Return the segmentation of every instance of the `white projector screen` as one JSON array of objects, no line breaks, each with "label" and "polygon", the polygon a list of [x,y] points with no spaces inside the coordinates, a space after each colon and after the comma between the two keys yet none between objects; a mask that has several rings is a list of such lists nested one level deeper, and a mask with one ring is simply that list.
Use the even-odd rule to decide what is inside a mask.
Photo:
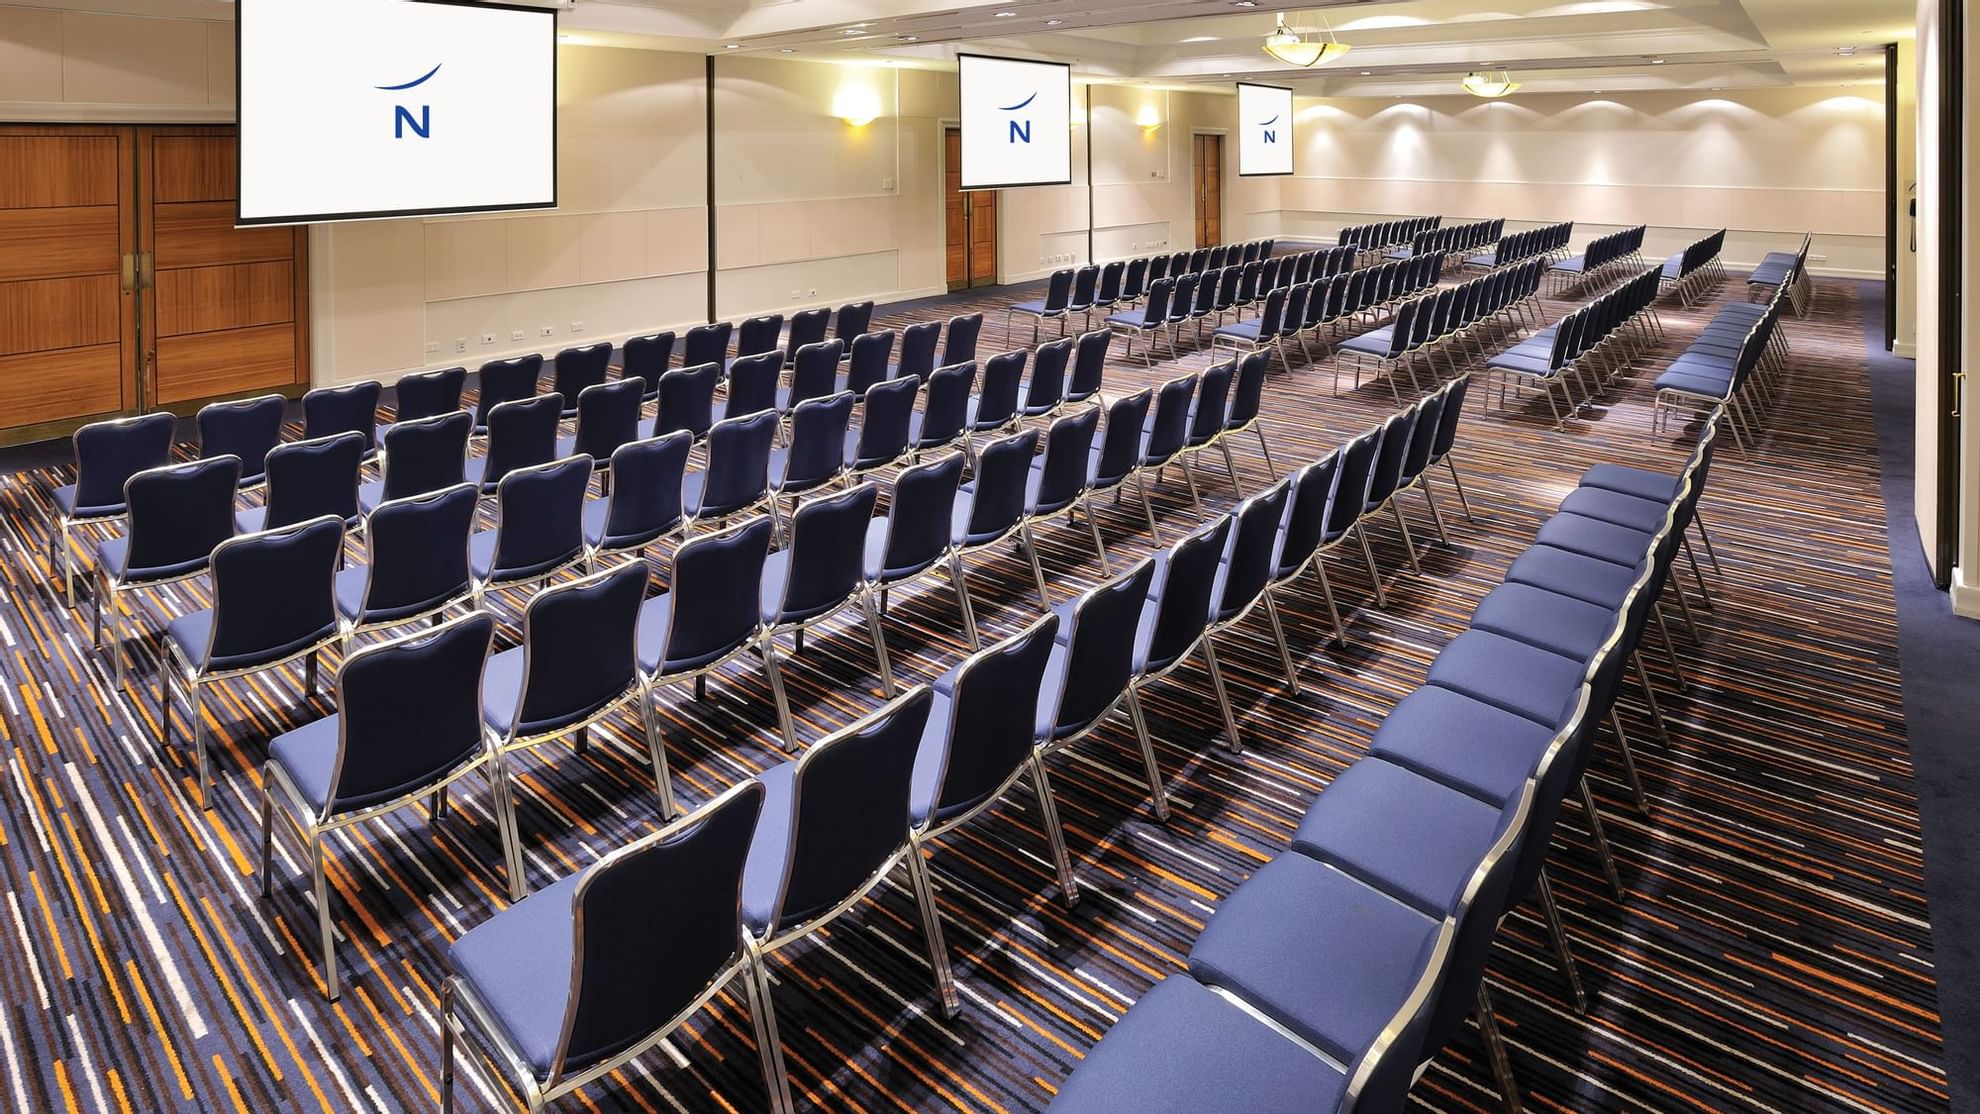
[{"label": "white projector screen", "polygon": [[1066,64],[959,54],[961,145],[961,189],[970,190],[1037,185],[1063,185],[1071,183],[1071,66]]},{"label": "white projector screen", "polygon": [[556,199],[556,17],[552,10],[434,0],[240,0],[237,10],[239,138],[238,224],[261,225],[555,207]]},{"label": "white projector screen", "polygon": [[1246,83],[1237,83],[1238,109],[1240,125],[1239,176],[1291,175],[1294,171],[1293,92],[1287,88]]}]

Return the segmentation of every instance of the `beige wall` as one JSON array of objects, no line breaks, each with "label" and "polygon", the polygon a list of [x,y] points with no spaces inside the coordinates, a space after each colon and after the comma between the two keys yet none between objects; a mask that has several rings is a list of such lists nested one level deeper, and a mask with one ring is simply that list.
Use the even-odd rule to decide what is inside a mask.
[{"label": "beige wall", "polygon": [[1649,225],[1646,255],[1668,255],[1719,226],[1730,229],[1725,257],[1734,264],[1757,262],[1768,250],[1795,248],[1804,230],[1817,233],[1811,269],[1874,279],[1883,275],[1883,111],[1881,91],[1866,87],[1679,94],[1534,95],[1490,102],[1464,95],[1403,100],[1299,98],[1297,176],[1282,180],[1282,231],[1289,236],[1331,237],[1341,226],[1386,214],[1440,213],[1454,219],[1505,217],[1513,228],[1573,219],[1579,240],[1636,223]]},{"label": "beige wall", "polygon": [[231,20],[161,18],[0,6],[0,119],[16,122],[51,122],[112,119],[127,122],[231,122],[235,97],[234,28]]},{"label": "beige wall", "polygon": [[1938,252],[1933,249],[1940,239],[1940,210],[1947,201],[1938,192],[1940,104],[1936,89],[1939,82],[1937,9],[1939,0],[1919,0],[1916,51],[1918,191],[1919,203],[1917,277],[1916,389],[1914,399],[1916,467],[1915,472],[1915,507],[1920,537],[1928,562],[1933,562],[1940,538],[1933,509],[1939,496],[1938,463],[1941,446],[1938,427],[1940,322],[1937,309],[1940,292]]},{"label": "beige wall", "polygon": [[1897,169],[1897,195],[1889,200],[1895,211],[1897,235],[1895,294],[1896,325],[1892,337],[1894,355],[1915,358],[1917,346],[1918,253],[1913,248],[1915,225],[1908,208],[1915,195],[1910,189],[1918,182],[1918,92],[1916,84],[1917,52],[1914,40],[1907,38],[1898,43],[1896,80],[1898,96],[1896,127]]},{"label": "beige wall", "polygon": [[1980,67],[1972,63],[1980,46],[1980,26],[1970,19],[1965,24],[1963,112],[1965,131],[1960,155],[1966,196],[1962,200],[1963,271],[1962,276],[1962,337],[1959,370],[1968,372],[1958,399],[1943,399],[1940,404],[1959,408],[1958,444],[1945,447],[1959,456],[1959,534],[1955,546],[1956,564],[1951,577],[1952,604],[1958,613],[1980,620],[1980,418],[1975,412],[1980,400],[1972,378],[1973,354],[1980,349],[1980,298],[1974,295],[1980,288],[1980,231],[1974,226],[1980,215],[1980,161],[1976,161],[1973,150],[1976,134],[1980,134]]}]

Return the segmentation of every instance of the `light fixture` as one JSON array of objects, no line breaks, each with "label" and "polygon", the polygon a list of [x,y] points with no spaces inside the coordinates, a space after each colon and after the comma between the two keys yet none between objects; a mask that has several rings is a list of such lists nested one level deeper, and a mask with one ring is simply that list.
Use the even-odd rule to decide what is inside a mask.
[{"label": "light fixture", "polygon": [[1466,75],[1462,82],[1462,88],[1467,92],[1482,98],[1492,99],[1506,96],[1520,87],[1520,83],[1513,81],[1505,70],[1473,72]]},{"label": "light fixture", "polygon": [[1043,24],[1049,27],[1063,25],[1064,19],[1046,19]]},{"label": "light fixture", "polygon": [[796,52],[794,48],[779,48],[777,53],[786,54],[792,54]]},{"label": "light fixture", "polygon": [[854,128],[863,127],[873,122],[882,113],[879,95],[870,87],[858,84],[848,84],[835,91],[832,106],[832,114]]},{"label": "light fixture", "polygon": [[1144,104],[1137,113],[1136,123],[1145,133],[1160,127],[1162,122],[1160,115],[1153,104]]},{"label": "light fixture", "polygon": [[737,50],[741,49],[741,43],[727,43],[724,48],[727,50]]},{"label": "light fixture", "polygon": [[1325,38],[1311,37],[1311,30],[1296,30],[1287,24],[1282,12],[1271,35],[1266,36],[1263,46],[1264,51],[1284,63],[1305,68],[1338,58],[1350,50],[1351,46],[1336,39],[1328,25]]},{"label": "light fixture", "polygon": [[1666,60],[1661,57],[1654,57],[1648,60],[1654,65],[1661,65],[1666,64]]}]

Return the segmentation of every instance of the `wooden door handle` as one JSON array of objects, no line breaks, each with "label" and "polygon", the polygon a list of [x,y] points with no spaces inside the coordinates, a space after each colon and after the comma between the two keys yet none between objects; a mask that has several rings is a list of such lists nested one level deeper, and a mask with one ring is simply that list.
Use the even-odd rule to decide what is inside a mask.
[{"label": "wooden door handle", "polygon": [[133,293],[137,288],[138,279],[137,268],[137,256],[133,253],[126,253],[120,257],[120,285],[123,293]]}]

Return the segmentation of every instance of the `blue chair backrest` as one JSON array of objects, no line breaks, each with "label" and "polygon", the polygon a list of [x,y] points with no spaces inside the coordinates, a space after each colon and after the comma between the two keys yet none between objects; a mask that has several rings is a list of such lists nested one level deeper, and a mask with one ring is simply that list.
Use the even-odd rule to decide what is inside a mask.
[{"label": "blue chair backrest", "polygon": [[672,599],[666,661],[661,662],[661,673],[670,672],[678,663],[711,660],[749,643],[761,626],[761,583],[774,527],[768,517],[756,517],[725,533],[697,537],[683,544],[674,556],[669,584]]},{"label": "blue chair backrest", "polygon": [[1085,727],[1110,708],[1126,690],[1131,676],[1136,629],[1153,580],[1154,562],[1146,558],[1122,574],[1085,592],[1073,604],[1070,625],[1059,632],[1058,641],[1066,647],[1065,682],[1051,724],[1057,732],[1069,733]]},{"label": "blue chair backrest", "polygon": [[593,457],[578,455],[550,463],[512,472],[502,479],[497,492],[498,523],[491,578],[505,579],[547,572],[576,558],[585,548],[582,524],[583,505],[593,470]]},{"label": "blue chair backrest", "polygon": [[235,455],[242,463],[242,481],[253,482],[264,476],[266,455],[280,442],[286,402],[280,395],[268,395],[245,400],[210,404],[200,409],[197,416],[202,456]]},{"label": "blue chair backrest", "polygon": [[[92,508],[120,508],[124,506],[126,482],[137,473],[166,464],[169,459],[177,420],[169,413],[161,412],[93,423],[80,427],[71,438],[77,470],[75,505],[80,512]],[[362,429],[369,445],[371,425],[367,420]],[[356,384],[351,389],[370,386],[375,400],[376,384]]]},{"label": "blue chair backrest", "polygon": [[1199,378],[1195,375],[1183,375],[1169,381],[1157,388],[1152,423],[1147,429],[1141,463],[1142,467],[1157,466],[1168,462],[1183,445],[1187,436],[1189,411]]},{"label": "blue chair backrest", "polygon": [[1122,261],[1116,260],[1102,266],[1095,298],[1096,302],[1102,306],[1111,306],[1120,299],[1126,264]]},{"label": "blue chair backrest", "polygon": [[682,367],[691,367],[706,363],[723,364],[727,361],[729,344],[733,334],[733,325],[728,322],[715,322],[694,327],[686,333],[683,342]]},{"label": "blue chair backrest", "polygon": [[965,463],[962,453],[954,453],[903,470],[896,479],[891,494],[885,546],[880,570],[922,570],[945,554],[951,545],[953,511]]},{"label": "blue chair backrest", "polygon": [[[826,341],[832,314],[828,307],[817,307],[795,313],[790,317],[788,337],[785,347],[795,354],[808,345]],[[841,338],[842,346],[860,333],[854,332]]]},{"label": "blue chair backrest", "polygon": [[784,555],[788,567],[782,600],[764,600],[765,621],[788,621],[808,619],[836,608],[853,597],[863,580],[866,535],[877,503],[879,488],[869,481],[827,498],[814,499],[802,505],[791,518],[789,546]]},{"label": "blue chair backrest", "polygon": [[775,408],[777,387],[782,373],[783,357],[779,350],[740,356],[730,366],[728,378],[727,414],[731,416],[750,414]]},{"label": "blue chair backrest", "polygon": [[843,342],[849,343],[854,339],[869,332],[874,308],[873,301],[862,301],[843,305],[839,308],[835,327],[834,336]]},{"label": "blue chair backrest", "polygon": [[834,340],[809,343],[796,350],[790,386],[789,407],[793,409],[804,401],[828,396],[836,392],[839,365],[844,354],[844,341]]},{"label": "blue chair backrest", "polygon": [[604,528],[604,542],[613,546],[644,545],[678,526],[683,516],[682,503],[683,478],[693,443],[692,433],[677,431],[663,436],[629,443],[614,451],[610,469],[613,479]]},{"label": "blue chair backrest", "polygon": [[574,451],[608,463],[618,448],[638,439],[640,430],[640,413],[643,401],[644,382],[637,378],[598,384],[584,389],[578,398]]},{"label": "blue chair backrest", "polygon": [[1410,442],[1402,466],[1400,482],[1405,486],[1415,481],[1428,466],[1437,436],[1441,428],[1443,410],[1447,400],[1445,392],[1439,391],[1427,396],[1417,404]]},{"label": "blue chair backrest", "polygon": [[1226,360],[1206,368],[1200,375],[1187,441],[1190,446],[1204,446],[1223,432],[1226,422],[1230,390],[1236,367],[1236,360]]},{"label": "blue chair backrest", "polygon": [[562,1023],[563,1040],[551,1077],[625,1048],[658,1029],[694,1003],[712,981],[741,958],[742,932],[739,915],[742,874],[762,806],[763,787],[751,781],[722,794],[715,802],[667,828],[612,852],[582,875],[573,895],[574,931],[572,980],[575,988]]},{"label": "blue chair backrest", "polygon": [[1170,323],[1187,320],[1192,307],[1199,276],[1194,273],[1186,273],[1174,280],[1167,319]]},{"label": "blue chair backrest", "polygon": [[[315,440],[349,432],[360,433],[366,438],[367,456],[375,446],[377,412],[381,389],[377,382],[360,382],[337,387],[316,388],[306,393],[302,401],[304,420],[303,440]],[[157,415],[147,415],[140,419],[129,419],[134,422],[153,418]],[[89,427],[85,427],[77,433],[79,439]],[[121,494],[121,481],[116,488]]]},{"label": "blue chair backrest", "polygon": [[1230,266],[1222,270],[1214,307],[1220,312],[1232,308],[1238,301],[1239,289],[1244,272],[1241,267]]},{"label": "blue chair backrest", "polygon": [[943,366],[976,361],[977,355],[977,344],[983,321],[982,313],[972,313],[952,317],[948,322],[946,339],[941,362]]},{"label": "blue chair backrest", "polygon": [[[941,322],[925,322],[907,327],[902,334],[898,376],[925,380],[934,369],[937,349],[942,329]],[[853,362],[856,366],[859,361],[859,347],[855,342]],[[876,382],[885,377],[884,356],[882,374],[871,381]],[[887,334],[891,346],[891,330]]]},{"label": "blue chair backrest", "polygon": [[338,720],[338,748],[326,798],[325,817],[397,798],[485,753],[480,688],[496,625],[493,615],[478,611],[407,638],[358,650],[339,669],[335,688]]},{"label": "blue chair backrest", "polygon": [[1013,637],[974,654],[957,668],[949,709],[949,743],[940,775],[933,820],[937,822],[977,806],[995,793],[1030,756],[1035,742],[1035,700],[1013,699],[1013,694],[1034,694],[1039,690],[1059,624],[1058,615],[1047,614]]},{"label": "blue chair backrest", "polygon": [[1059,405],[1064,400],[1066,371],[1071,359],[1075,342],[1073,338],[1062,338],[1039,346],[1032,364],[1032,374],[1025,392],[1024,403],[1026,412],[1033,415],[1042,414]]},{"label": "blue chair backrest", "polygon": [[129,519],[126,571],[134,575],[147,570],[176,570],[183,566],[203,567],[216,546],[235,534],[234,502],[240,468],[238,458],[223,456],[149,469],[133,475],[124,486]]},{"label": "blue chair backrest", "polygon": [[1203,271],[1199,277],[1190,314],[1193,318],[1207,316],[1214,308],[1220,283],[1221,271]]},{"label": "blue chair backrest", "polygon": [[1094,303],[1098,286],[1099,268],[1095,265],[1087,265],[1078,269],[1074,275],[1072,292],[1068,304],[1068,308],[1082,311],[1091,307]]},{"label": "blue chair backrest", "polygon": [[860,424],[853,465],[860,468],[878,467],[899,459],[907,450],[914,404],[919,393],[920,381],[909,376],[875,383],[867,389],[862,399]]},{"label": "blue chair backrest", "polygon": [[519,736],[552,731],[586,719],[623,697],[637,678],[636,628],[649,573],[644,561],[634,561],[604,572],[539,592],[530,599],[523,617],[524,670],[513,732]]},{"label": "blue chair backrest", "polygon": [[466,594],[471,582],[468,548],[480,496],[473,485],[461,484],[429,494],[383,503],[371,512],[366,522],[367,578],[363,600],[364,617],[419,614]]},{"label": "blue chair backrest", "polygon": [[1125,268],[1121,292],[1121,299],[1130,301],[1140,298],[1145,291],[1149,277],[1150,261],[1142,257],[1127,261]]},{"label": "blue chair backrest", "polygon": [[1208,627],[1216,575],[1232,529],[1232,518],[1228,515],[1180,541],[1169,551],[1164,577],[1158,589],[1159,594],[1146,663],[1151,671],[1168,667],[1193,648]]},{"label": "blue chair backrest", "polygon": [[1142,317],[1141,328],[1147,330],[1166,322],[1169,304],[1173,296],[1175,281],[1170,278],[1157,278],[1150,284],[1147,299],[1142,308]]},{"label": "blue chair backrest", "polygon": [[655,434],[663,434],[685,430],[698,439],[707,435],[713,423],[713,401],[721,376],[721,365],[712,362],[688,366],[663,373],[659,381]]},{"label": "blue chair backrest", "polygon": [[484,363],[477,373],[477,402],[473,420],[476,429],[485,428],[490,413],[495,406],[505,402],[527,399],[536,395],[543,362],[541,354],[531,354]]},{"label": "blue chair backrest", "polygon": [[875,874],[904,848],[909,825],[910,787],[919,744],[933,701],[932,690],[924,685],[914,687],[870,716],[813,744],[793,765],[794,799],[789,859],[771,924],[772,933],[783,933],[836,908],[866,887]]},{"label": "blue chair backrest", "polygon": [[1066,400],[1078,402],[1094,397],[1103,387],[1105,364],[1113,333],[1106,329],[1099,329],[1081,335],[1077,340],[1070,379],[1065,392]]},{"label": "blue chair backrest", "polygon": [[1089,477],[1094,487],[1110,487],[1122,481],[1139,466],[1141,437],[1153,396],[1153,390],[1145,389],[1117,399],[1107,407],[1106,427],[1097,461],[1091,468]]},{"label": "blue chair backrest", "polygon": [[1053,272],[1049,277],[1047,292],[1042,302],[1045,313],[1057,313],[1065,310],[1069,303],[1075,272],[1071,269],[1062,269]]},{"label": "blue chair backrest", "polygon": [[1262,394],[1269,366],[1269,354],[1263,350],[1244,355],[1237,362],[1237,370],[1232,385],[1226,424],[1227,429],[1238,429],[1248,427],[1259,417],[1262,403]]},{"label": "blue chair backrest", "polygon": [[766,410],[742,416],[729,418],[713,426],[708,439],[707,469],[698,517],[731,514],[760,500],[768,493],[768,461],[778,422],[775,411]]},{"label": "blue chair backrest", "polygon": [[1381,449],[1371,473],[1371,481],[1364,507],[1371,510],[1391,496],[1399,484],[1403,465],[1416,420],[1416,411],[1412,409],[1398,412],[1383,423]]},{"label": "blue chair backrest", "polygon": [[1098,408],[1087,407],[1074,414],[1059,418],[1049,428],[1041,461],[1038,466],[1039,480],[1031,508],[1034,513],[1048,513],[1062,508],[1077,499],[1085,489],[1092,447],[1100,416]]},{"label": "blue chair backrest", "polygon": [[1221,598],[1216,601],[1216,619],[1221,622],[1230,620],[1256,600],[1273,577],[1275,552],[1291,494],[1291,484],[1288,478],[1243,502],[1232,514],[1235,526]]},{"label": "blue chair backrest", "polygon": [[992,355],[983,367],[977,402],[977,409],[974,428],[979,431],[999,428],[1010,423],[1017,415],[1023,372],[1029,354],[1024,348]]},{"label": "blue chair backrest", "polygon": [[344,527],[342,520],[324,517],[277,530],[236,536],[219,544],[212,552],[213,617],[207,661],[217,669],[231,662],[244,664],[290,654],[321,642],[336,632],[337,613],[332,584],[343,545]]},{"label": "blue chair backrest", "polygon": [[1291,503],[1282,527],[1274,577],[1284,577],[1300,570],[1324,539],[1339,477],[1342,453],[1337,449],[1293,474]]},{"label": "blue chair backrest", "polygon": [[1333,500],[1325,534],[1325,541],[1333,541],[1353,526],[1363,513],[1369,496],[1377,456],[1380,451],[1387,425],[1368,432],[1348,443],[1341,452],[1338,486]]},{"label": "blue chair backrest", "polygon": [[1285,319],[1286,302],[1288,294],[1288,290],[1273,290],[1267,294],[1263,307],[1256,323],[1258,341],[1262,343],[1268,341],[1280,333],[1282,323]]},{"label": "blue chair backrest", "polygon": [[643,395],[650,399],[657,395],[661,378],[669,369],[677,337],[672,331],[630,338],[623,344],[621,378],[637,378],[643,382]]},{"label": "blue chair backrest", "polygon": [[751,317],[742,323],[737,334],[736,353],[739,358],[770,353],[778,349],[783,329],[784,319],[781,314],[772,313]]},{"label": "blue chair backrest", "polygon": [[938,369],[928,380],[917,447],[923,449],[933,448],[948,444],[962,435],[968,425],[968,405],[977,370],[972,362]]},{"label": "blue chair backrest", "polygon": [[[558,429],[562,411],[561,395],[547,394],[500,404],[489,412],[487,446],[481,481],[484,488],[492,490],[506,474],[515,470],[547,463],[556,458]],[[460,477],[417,490],[399,491],[393,485],[393,471],[397,466],[397,459],[389,454],[385,473],[387,498],[401,498],[448,486]],[[387,436],[388,449],[399,427],[395,426]]]},{"label": "blue chair backrest", "polygon": [[850,391],[842,391],[822,398],[810,399],[800,404],[793,413],[784,472],[779,482],[780,490],[794,492],[818,487],[837,478],[844,470],[844,445],[856,399]]},{"label": "blue chair backrest", "polygon": [[988,442],[980,451],[972,485],[974,494],[963,537],[970,544],[1002,537],[1016,526],[1025,513],[1027,478],[1038,439],[1038,430],[1030,429],[1017,434]]},{"label": "blue chair backrest", "polygon": [[316,440],[280,444],[267,455],[268,486],[264,529],[277,529],[327,514],[347,522],[359,515],[358,488],[367,439],[352,431]]},{"label": "blue chair backrest", "polygon": [[402,421],[442,415],[461,408],[461,400],[467,373],[465,367],[453,367],[429,372],[409,374],[397,379],[394,390],[394,421]]},{"label": "blue chair backrest", "polygon": [[472,418],[463,411],[447,415],[391,425],[384,436],[383,492],[386,499],[422,494],[461,482],[464,478],[468,441],[473,425]]}]

